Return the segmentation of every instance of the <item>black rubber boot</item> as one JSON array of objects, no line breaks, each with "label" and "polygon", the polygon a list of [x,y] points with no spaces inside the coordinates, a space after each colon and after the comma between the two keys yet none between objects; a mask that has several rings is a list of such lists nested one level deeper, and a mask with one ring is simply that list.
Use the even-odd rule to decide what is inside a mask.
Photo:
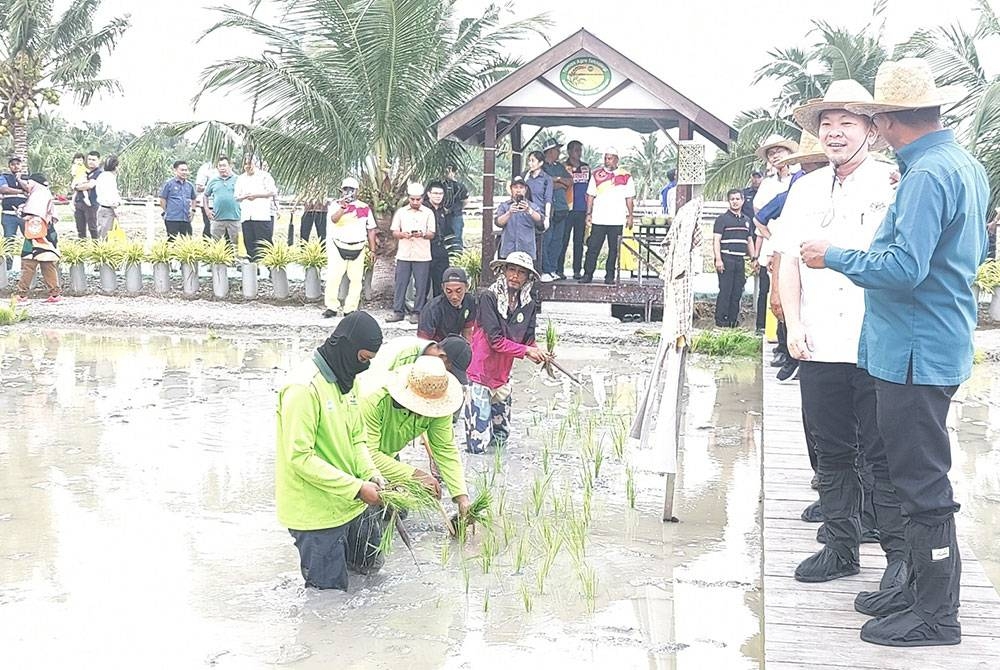
[{"label": "black rubber boot", "polygon": [[805,508],[801,514],[801,519],[806,522],[811,523],[822,523],[824,519],[819,499]]},{"label": "black rubber boot", "polygon": [[859,549],[861,534],[860,516],[861,498],[861,483],[857,473],[851,469],[820,474],[819,489],[821,504],[826,520],[828,540],[824,548],[798,565],[795,571],[795,579],[802,582],[823,582],[860,573]]},{"label": "black rubber boot", "polygon": [[854,607],[857,612],[871,617],[884,617],[907,609],[913,605],[914,597],[912,582],[901,586],[871,592],[865,591],[859,593],[854,602]]},{"label": "black rubber boot", "polygon": [[895,562],[908,562],[908,553],[905,537],[905,524],[898,496],[890,482],[876,479],[872,495],[875,517],[875,525],[879,533],[879,542],[885,553],[889,565]]},{"label": "black rubber boot", "polygon": [[953,645],[961,643],[961,627],[958,620],[961,568],[961,563],[953,515],[937,525],[927,526],[913,520],[906,525],[906,540],[911,549],[911,568],[913,572],[914,600],[910,608],[869,621],[861,629],[860,638],[869,643],[897,647]]},{"label": "black rubber boot", "polygon": [[889,562],[880,581],[879,587],[881,590],[888,589],[895,587],[900,587],[907,583],[909,575],[909,571],[907,562],[902,560],[896,560]]}]

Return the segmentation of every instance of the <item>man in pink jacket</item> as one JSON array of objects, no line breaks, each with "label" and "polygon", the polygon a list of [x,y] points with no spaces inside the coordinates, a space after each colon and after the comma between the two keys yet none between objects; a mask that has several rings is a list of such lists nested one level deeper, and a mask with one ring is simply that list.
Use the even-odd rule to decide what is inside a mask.
[{"label": "man in pink jacket", "polygon": [[480,292],[478,319],[472,338],[472,360],[468,369],[470,388],[465,407],[465,416],[468,453],[483,454],[487,447],[503,447],[508,439],[511,404],[510,372],[515,358],[526,358],[536,363],[546,363],[552,356],[535,346],[535,335],[538,305],[530,295],[531,286],[538,276],[530,256],[523,252],[512,252],[504,259],[493,261],[491,268],[497,275],[496,283]]}]

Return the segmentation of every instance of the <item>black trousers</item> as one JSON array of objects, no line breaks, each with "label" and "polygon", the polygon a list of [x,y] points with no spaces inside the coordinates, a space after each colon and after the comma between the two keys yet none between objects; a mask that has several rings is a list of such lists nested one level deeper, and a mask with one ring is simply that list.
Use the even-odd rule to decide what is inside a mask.
[{"label": "black trousers", "polygon": [[581,275],[584,259],[584,239],[586,232],[586,212],[571,210],[567,215],[563,239],[557,265],[561,268],[565,268],[567,252],[571,237],[573,252],[572,263],[574,276]]},{"label": "black trousers", "polygon": [[719,277],[719,290],[717,298],[715,314],[715,324],[720,327],[735,327],[739,321],[740,311],[740,305],[746,280],[745,271],[745,258],[741,256],[722,254],[724,269],[722,273],[717,273]]},{"label": "black trousers", "polygon": [[300,235],[302,240],[306,241],[310,238],[313,228],[315,228],[318,238],[325,248],[326,239],[327,217],[327,210],[321,211],[307,211],[302,214],[300,226]]},{"label": "black trousers", "polygon": [[605,270],[605,279],[611,279],[615,278],[619,249],[619,240],[624,226],[591,225],[591,233],[587,245],[587,251],[583,274],[587,277],[592,278],[595,272],[598,257],[606,239],[609,248]]},{"label": "black trousers", "polygon": [[780,352],[788,356],[789,354],[787,346],[787,329],[783,321],[779,321],[777,327],[777,344],[775,348],[775,352]]},{"label": "black trousers", "polygon": [[368,506],[364,512],[347,524],[327,529],[304,531],[289,529],[300,555],[300,569],[306,585],[321,589],[335,589],[346,590],[348,586],[348,570],[363,574],[377,572],[384,563],[384,557],[377,552],[386,520],[383,520],[383,508]]},{"label": "black trousers", "polygon": [[188,221],[164,221],[168,241],[172,241],[179,235],[184,235],[191,236],[193,233],[192,224]]},{"label": "black trousers", "polygon": [[770,288],[770,277],[765,265],[760,265],[758,273],[759,281],[759,289],[756,308],[756,329],[763,330],[766,324],[766,317],[769,301],[768,296]]},{"label": "black trousers", "polygon": [[271,220],[248,220],[242,222],[242,229],[245,247],[249,258],[251,262],[259,262],[261,243],[265,241],[271,242],[273,237],[273,219]]},{"label": "black trousers", "polygon": [[97,217],[98,205],[91,206],[85,203],[75,202],[74,207],[74,217],[79,239],[85,239],[89,230],[91,239],[98,239]]},{"label": "black trousers", "polygon": [[951,448],[946,422],[951,400],[958,386],[936,386],[893,383],[877,379],[875,385],[878,406],[877,421],[883,440],[889,476],[901,502],[903,512],[913,521],[929,526],[937,525],[950,519],[960,507],[955,501],[948,476],[951,466]]},{"label": "black trousers", "polygon": [[429,280],[428,295],[434,297],[440,295],[443,291],[441,284],[445,272],[449,266],[449,257],[447,251],[443,245],[435,245],[433,240],[431,246],[432,258],[429,273]]},{"label": "black trousers", "polygon": [[203,223],[203,236],[206,238],[211,239],[211,220],[208,215],[208,211],[206,207],[200,207]]},{"label": "black trousers", "polygon": [[831,363],[804,361],[800,363],[799,379],[805,423],[813,438],[816,455],[816,469],[820,482],[821,501],[826,509],[823,492],[824,481],[852,472],[868,495],[873,495],[875,504],[875,524],[880,532],[880,540],[889,560],[905,560],[904,532],[899,499],[890,479],[886,447],[878,418],[880,409],[876,389],[876,380],[853,363]]}]

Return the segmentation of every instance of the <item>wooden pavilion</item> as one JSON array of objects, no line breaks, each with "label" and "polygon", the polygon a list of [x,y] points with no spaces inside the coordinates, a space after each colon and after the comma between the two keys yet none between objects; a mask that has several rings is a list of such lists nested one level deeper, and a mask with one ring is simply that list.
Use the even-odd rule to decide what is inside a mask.
[{"label": "wooden pavilion", "polygon": [[[591,127],[610,129],[630,129],[640,133],[664,132],[677,127],[679,141],[695,140],[696,135],[726,152],[737,135],[736,130],[583,28],[440,119],[436,131],[439,139],[451,138],[484,148],[483,191],[483,273],[495,254],[493,229],[496,152],[498,141],[509,135],[513,150],[512,173],[522,172],[522,153],[534,137],[523,138],[523,126],[542,128],[560,126]],[[539,286],[541,299],[589,302],[606,302],[645,306],[648,312],[651,304],[660,303],[662,288],[660,282],[623,281],[613,286],[559,281]],[[692,185],[682,183],[678,186],[677,207],[691,199]]]}]

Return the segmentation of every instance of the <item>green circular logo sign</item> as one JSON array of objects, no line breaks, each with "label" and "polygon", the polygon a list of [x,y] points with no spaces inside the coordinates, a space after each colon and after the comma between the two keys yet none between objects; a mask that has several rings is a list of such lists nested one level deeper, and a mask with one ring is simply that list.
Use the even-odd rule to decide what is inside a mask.
[{"label": "green circular logo sign", "polygon": [[581,95],[596,95],[604,91],[609,86],[612,77],[610,69],[601,61],[592,57],[578,57],[567,62],[560,71],[560,81],[563,87],[569,91]]}]

